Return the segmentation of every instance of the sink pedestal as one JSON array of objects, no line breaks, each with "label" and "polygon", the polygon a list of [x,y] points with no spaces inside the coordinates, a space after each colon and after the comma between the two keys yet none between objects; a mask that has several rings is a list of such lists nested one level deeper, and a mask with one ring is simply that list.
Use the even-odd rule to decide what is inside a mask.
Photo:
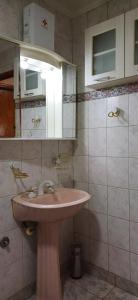
[{"label": "sink pedestal", "polygon": [[56,223],[50,222],[52,223],[39,223],[38,226],[38,238],[37,261],[37,300],[62,300],[61,284],[60,275],[59,252],[59,229],[60,223]]},{"label": "sink pedestal", "polygon": [[54,193],[48,193],[31,198],[29,196],[29,192],[22,193],[13,198],[12,200],[14,217],[19,221],[24,222],[30,220],[38,223],[38,241],[37,274],[37,300],[62,300],[62,296],[60,275],[59,254],[59,231],[60,223],[64,220],[77,214],[90,198],[89,194],[83,191],[74,189],[64,188],[57,188]]}]

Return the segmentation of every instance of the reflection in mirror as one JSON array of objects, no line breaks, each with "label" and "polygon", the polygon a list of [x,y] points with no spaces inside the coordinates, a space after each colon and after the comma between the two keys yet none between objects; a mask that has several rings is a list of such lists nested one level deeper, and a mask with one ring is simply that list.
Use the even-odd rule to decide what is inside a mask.
[{"label": "reflection in mirror", "polygon": [[23,56],[20,56],[20,67],[21,89],[21,134],[22,138],[52,139],[57,138],[75,138],[75,125],[76,103],[76,68],[64,63],[65,64],[59,64],[59,67],[56,67],[45,62],[35,59]]},{"label": "reflection in mirror", "polygon": [[[19,84],[19,78],[18,80],[15,68],[15,63],[17,59],[19,61],[20,54],[18,45],[2,39],[0,39],[0,93],[0,138],[10,138],[15,137],[17,132],[16,131],[17,119],[15,118],[19,118],[18,130],[19,129],[20,131],[20,118],[18,114],[19,113],[19,109],[16,110],[16,104],[15,99],[19,98],[19,87],[16,86]],[[18,97],[17,94],[17,89],[18,91]]]},{"label": "reflection in mirror", "polygon": [[[37,60],[32,58],[21,56],[20,61],[21,93],[21,136],[24,138],[49,138],[62,137],[62,126],[61,122],[62,112],[62,69],[60,65],[58,68],[51,65],[43,61]],[[55,122],[56,114],[58,115],[58,123],[55,127]]]}]

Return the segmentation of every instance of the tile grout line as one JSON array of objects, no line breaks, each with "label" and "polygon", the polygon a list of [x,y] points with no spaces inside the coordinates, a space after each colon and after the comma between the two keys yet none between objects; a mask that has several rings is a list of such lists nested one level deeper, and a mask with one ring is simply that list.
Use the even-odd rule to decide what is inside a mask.
[{"label": "tile grout line", "polygon": [[110,296],[111,293],[112,295],[112,293],[115,288],[115,286],[113,286],[113,288],[109,291],[111,292],[106,293],[108,294],[101,299],[104,300],[105,299],[106,300],[106,297]]},{"label": "tile grout line", "polygon": [[[108,108],[108,97],[106,100],[106,174],[107,190],[107,245],[108,261],[108,273],[109,271],[109,229],[108,214],[109,206],[108,191],[108,164],[107,149],[107,124]],[[108,12],[108,8],[107,6],[107,10]]]},{"label": "tile grout line", "polygon": [[[89,141],[90,137],[90,102],[88,105],[88,112],[86,108],[86,110],[88,114],[88,139],[87,143],[88,141],[87,147],[88,145],[88,163],[87,161],[88,165],[88,179],[87,177],[88,183],[87,183],[88,185],[88,192],[90,192],[89,181],[89,175],[90,169],[89,167],[90,163],[89,165],[90,159],[89,153],[90,139]],[[88,241],[89,247],[89,253],[90,257],[89,258],[91,262],[92,249],[91,236],[92,235],[94,234],[92,233],[91,232],[91,224],[90,215],[90,211],[89,213],[89,222],[88,220],[89,228],[89,243]],[[90,210],[90,206],[88,201],[88,210]]]},{"label": "tile grout line", "polygon": [[129,156],[128,161],[128,189],[129,205],[129,280],[131,280],[131,241],[130,226],[131,226],[130,219],[130,169],[129,171],[130,163],[129,165],[130,159],[130,129],[129,131],[130,125],[129,127],[130,123],[130,98],[128,94],[128,158]]}]

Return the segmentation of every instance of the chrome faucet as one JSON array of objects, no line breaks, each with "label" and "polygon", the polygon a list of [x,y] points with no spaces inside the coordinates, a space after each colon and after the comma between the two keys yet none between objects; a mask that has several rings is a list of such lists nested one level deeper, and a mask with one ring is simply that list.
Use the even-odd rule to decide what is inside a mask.
[{"label": "chrome faucet", "polygon": [[38,195],[42,195],[46,193],[54,193],[55,192],[54,183],[50,180],[45,180],[39,185],[38,190]]}]

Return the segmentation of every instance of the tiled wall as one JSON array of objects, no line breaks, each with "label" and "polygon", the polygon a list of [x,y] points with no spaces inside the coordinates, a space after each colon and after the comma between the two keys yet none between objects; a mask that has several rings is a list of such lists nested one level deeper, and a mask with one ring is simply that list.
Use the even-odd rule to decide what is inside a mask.
[{"label": "tiled wall", "polygon": [[[22,191],[28,187],[37,184],[44,179],[51,179],[56,183],[65,186],[72,186],[73,180],[72,153],[72,142],[51,142],[32,141],[28,142],[8,141],[0,141],[0,239],[4,236],[8,236],[10,239],[10,246],[5,250],[0,249],[0,300],[6,300],[20,291],[31,283],[35,281],[36,277],[35,271],[36,267],[35,238],[27,238],[19,226],[13,218],[11,206],[11,198],[21,190]],[[22,9],[24,5],[33,1],[11,0],[0,0],[0,33],[8,35],[15,38],[21,38],[22,32]],[[70,19],[56,12],[55,48],[58,53],[63,55],[66,59],[72,60],[72,54],[71,27]],[[61,249],[62,263],[66,260],[70,251],[70,245],[73,234],[72,219],[63,224]],[[29,174],[29,178],[22,181],[22,184],[19,180],[15,181],[13,177],[9,165],[9,161],[14,161],[15,165],[20,167]],[[68,153],[70,157],[69,161],[65,167],[65,169],[59,171],[54,168],[53,159],[58,156],[59,153]],[[45,6],[45,2],[41,0],[36,2]],[[22,300],[24,294],[20,294]],[[25,290],[25,296],[24,297],[28,297]]]},{"label": "tiled wall", "polygon": [[[116,274],[124,278],[138,283],[138,244],[137,240],[138,234],[138,138],[138,99],[137,84],[131,88],[126,86],[121,88],[111,89],[107,92],[89,93],[82,94],[89,90],[84,86],[84,30],[88,27],[120,14],[128,10],[138,6],[138,1],[120,0],[111,0],[98,8],[78,17],[73,20],[73,62],[79,65],[78,72],[78,92],[83,93],[79,95],[78,112],[78,140],[75,147],[74,166],[74,177],[76,186],[90,192],[92,197],[87,206],[76,219],[75,224],[76,239],[82,241],[85,260]],[[121,114],[119,118],[108,118],[108,112],[116,109],[116,107],[121,108]],[[84,99],[89,101],[83,101]]]},{"label": "tiled wall", "polygon": [[[78,141],[76,146],[74,162],[74,174],[77,187],[80,187],[91,193],[92,197],[87,207],[76,219],[76,231],[81,237],[85,250],[85,259],[90,261],[95,264],[120,276],[138,283],[138,245],[137,241],[138,231],[138,163],[138,120],[137,116],[138,106],[138,93],[133,94],[83,102],[79,103],[78,111],[80,122],[79,121]],[[114,111],[118,106],[121,110],[120,118],[109,118],[108,113],[113,110]]]}]

